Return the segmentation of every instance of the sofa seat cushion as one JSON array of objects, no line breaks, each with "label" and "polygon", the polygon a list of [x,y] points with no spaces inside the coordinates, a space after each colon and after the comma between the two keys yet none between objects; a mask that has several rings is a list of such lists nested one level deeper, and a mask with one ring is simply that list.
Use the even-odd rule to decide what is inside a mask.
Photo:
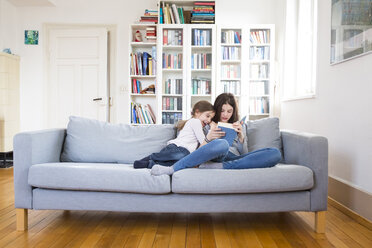
[{"label": "sofa seat cushion", "polygon": [[305,166],[295,165],[279,164],[271,168],[249,169],[234,170],[214,169],[200,169],[194,168],[182,170],[175,172],[172,177],[172,192],[177,193],[204,194],[248,193],[284,192],[307,190],[312,188],[314,183],[312,170]]},{"label": "sofa seat cushion", "polygon": [[163,194],[170,193],[170,177],[166,175],[156,177],[151,175],[149,169],[134,169],[132,165],[124,164],[111,164],[89,163],[47,163],[32,165],[29,170],[28,183],[32,186],[42,188],[70,190],[103,191],[116,192],[142,193],[149,194]]}]

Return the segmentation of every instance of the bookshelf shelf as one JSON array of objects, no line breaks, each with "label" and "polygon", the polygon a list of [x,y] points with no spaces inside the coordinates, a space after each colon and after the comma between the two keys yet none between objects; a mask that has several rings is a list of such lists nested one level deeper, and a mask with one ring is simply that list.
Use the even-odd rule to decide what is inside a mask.
[{"label": "bookshelf shelf", "polygon": [[[184,111],[180,110],[162,110],[162,112],[167,113],[181,113]],[[171,122],[170,124],[172,124]]]},{"label": "bookshelf shelf", "polygon": [[239,81],[242,79],[240,78],[221,78],[220,81]]},{"label": "bookshelf shelf", "polygon": [[181,72],[184,70],[182,69],[173,69],[163,68],[162,71],[165,72]]},{"label": "bookshelf shelf", "polygon": [[132,47],[149,47],[156,46],[156,43],[154,42],[132,42],[130,43]]},{"label": "bookshelf shelf", "polygon": [[137,96],[140,97],[156,97],[156,94],[141,94],[131,93],[130,96],[137,97]]},{"label": "bookshelf shelf", "polygon": [[227,43],[221,43],[221,46],[226,47],[224,46],[229,47],[241,47],[241,44]]},{"label": "bookshelf shelf", "polygon": [[251,60],[249,63],[255,64],[264,63],[270,63],[270,60]]},{"label": "bookshelf shelf", "polygon": [[253,43],[251,44],[249,45],[251,46],[270,46],[270,43]]},{"label": "bookshelf shelf", "polygon": [[192,72],[210,72],[213,70],[211,69],[191,69]]},{"label": "bookshelf shelf", "polygon": [[191,97],[209,97],[212,95],[210,94],[192,94]]},{"label": "bookshelf shelf", "polygon": [[163,49],[166,50],[170,50],[174,49],[181,50],[183,49],[183,46],[179,45],[163,45]]},{"label": "bookshelf shelf", "polygon": [[203,46],[193,45],[190,47],[194,50],[205,50],[203,49],[207,50],[208,48],[208,50],[212,49],[212,46]]},{"label": "bookshelf shelf", "polygon": [[221,63],[224,64],[237,64],[241,63],[241,60],[222,60]]},{"label": "bookshelf shelf", "polygon": [[150,79],[155,79],[156,77],[156,75],[130,75],[131,78],[142,78],[147,79],[145,78]]}]

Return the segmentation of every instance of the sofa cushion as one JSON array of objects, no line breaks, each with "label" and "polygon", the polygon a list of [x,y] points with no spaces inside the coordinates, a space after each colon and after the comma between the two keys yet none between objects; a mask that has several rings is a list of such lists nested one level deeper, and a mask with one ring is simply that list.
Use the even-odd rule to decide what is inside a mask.
[{"label": "sofa cushion", "polygon": [[282,151],[282,145],[280,132],[279,125],[279,118],[273,117],[275,118],[266,118],[258,120],[248,121],[246,127],[247,125],[248,150],[249,152],[264,148],[271,147],[277,148],[280,151]]},{"label": "sofa cushion", "polygon": [[308,190],[313,187],[313,171],[307,167],[298,165],[289,165],[279,164],[271,168],[249,169],[234,170],[214,169],[200,169],[194,168],[182,170],[175,172],[172,177],[172,192],[177,193],[206,194],[246,193],[282,192]]},{"label": "sofa cushion", "polygon": [[32,186],[42,188],[70,190],[102,191],[117,192],[143,193],[148,194],[164,194],[170,192],[170,177],[167,175],[153,177],[150,173],[149,169],[134,169],[132,165],[120,164],[77,163],[46,163],[33,165],[29,169],[28,183]]},{"label": "sofa cushion", "polygon": [[112,124],[95,120],[71,116],[67,129],[67,133],[61,158],[61,161],[65,162],[122,163],[133,163],[135,160],[140,159],[153,153],[158,152],[165,146],[167,141],[175,137],[175,129],[173,125],[157,125],[135,126],[123,124]]}]

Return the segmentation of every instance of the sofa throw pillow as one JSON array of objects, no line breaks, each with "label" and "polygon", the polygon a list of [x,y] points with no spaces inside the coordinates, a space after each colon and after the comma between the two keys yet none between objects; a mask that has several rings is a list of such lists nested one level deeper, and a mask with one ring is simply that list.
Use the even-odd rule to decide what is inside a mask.
[{"label": "sofa throw pillow", "polygon": [[248,150],[249,152],[264,148],[271,147],[278,148],[282,153],[282,144],[279,125],[279,118],[274,117],[272,118],[266,118],[257,120],[247,121],[247,128]]},{"label": "sofa throw pillow", "polygon": [[61,158],[62,162],[122,163],[132,163],[136,160],[142,158],[160,150],[165,147],[168,140],[175,138],[175,129],[173,125],[159,125],[135,126],[124,124],[112,124],[105,122],[75,116],[71,116],[67,129],[67,133]]}]

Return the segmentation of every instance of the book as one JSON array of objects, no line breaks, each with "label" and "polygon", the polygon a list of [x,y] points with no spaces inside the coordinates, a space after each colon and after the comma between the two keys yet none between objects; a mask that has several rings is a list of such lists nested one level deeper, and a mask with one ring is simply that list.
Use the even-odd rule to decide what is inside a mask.
[{"label": "book", "polygon": [[218,128],[220,128],[224,133],[225,131],[225,136],[221,137],[227,141],[230,147],[232,145],[234,140],[237,136],[237,133],[233,127],[233,124],[229,123],[218,122]]}]

